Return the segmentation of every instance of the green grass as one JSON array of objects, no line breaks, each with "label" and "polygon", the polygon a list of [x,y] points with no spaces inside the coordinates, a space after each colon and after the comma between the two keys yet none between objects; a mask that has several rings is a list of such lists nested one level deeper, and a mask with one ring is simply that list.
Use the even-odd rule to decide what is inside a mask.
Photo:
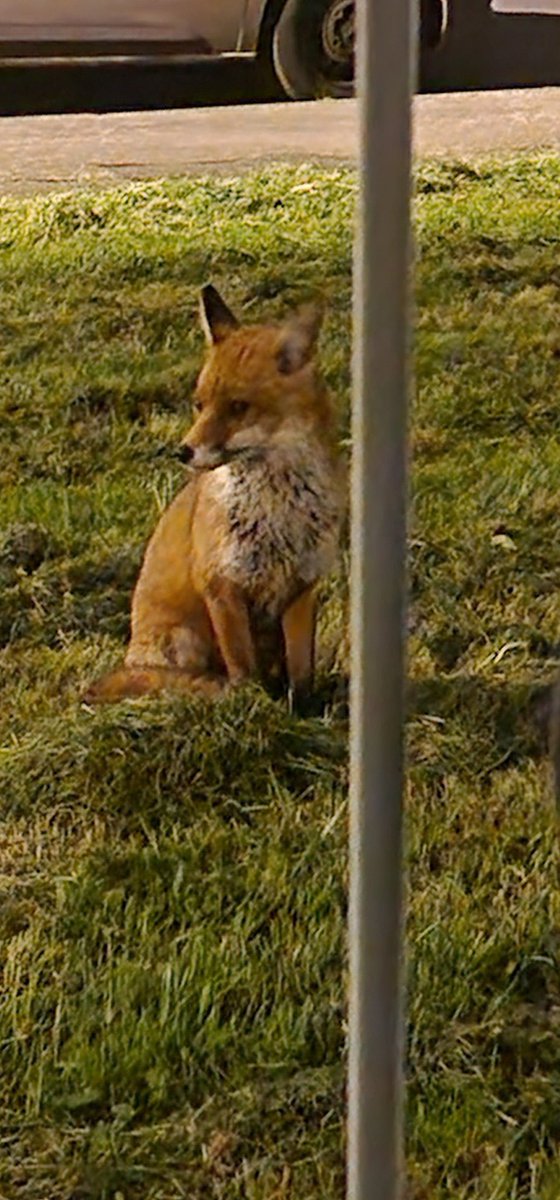
[{"label": "green grass", "polygon": [[[211,278],[247,319],[279,315],[291,304],[322,293],[329,311],[321,349],[326,377],[339,402],[341,439],[347,440],[354,175],[306,168],[277,170],[244,178],[151,184],[29,201],[0,201],[0,654],[3,680],[0,728],[2,998],[0,1004],[0,1197],[8,1200],[333,1200],[342,1196],[345,1017],[347,560],[324,588],[318,689],[307,714],[294,716],[254,686],[214,706],[202,701],[148,700],[91,714],[77,703],[83,683],[120,657],[127,633],[130,592],[149,531],[182,477],[164,450],[176,444],[189,422],[189,399],[203,347],[195,315],[198,287]],[[417,393],[412,424],[410,701],[407,847],[408,913],[408,1173],[413,1200],[554,1200],[560,1189],[560,996],[556,826],[533,697],[554,672],[558,649],[560,445],[560,162],[548,157],[479,167],[428,164],[419,169],[415,214],[418,236]]]}]

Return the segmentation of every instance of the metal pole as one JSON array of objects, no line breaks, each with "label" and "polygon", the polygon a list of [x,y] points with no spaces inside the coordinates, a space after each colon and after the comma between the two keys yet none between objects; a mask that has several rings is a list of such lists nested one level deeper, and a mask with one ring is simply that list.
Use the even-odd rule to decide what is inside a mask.
[{"label": "metal pole", "polygon": [[409,230],[413,27],[411,0],[358,0],[358,85],[361,143],[361,164],[354,292],[354,373],[352,515],[352,667],[350,826],[350,994],[348,1156],[348,1200],[396,1200],[401,1190],[401,969],[403,710],[406,481],[406,425],[408,382]]}]

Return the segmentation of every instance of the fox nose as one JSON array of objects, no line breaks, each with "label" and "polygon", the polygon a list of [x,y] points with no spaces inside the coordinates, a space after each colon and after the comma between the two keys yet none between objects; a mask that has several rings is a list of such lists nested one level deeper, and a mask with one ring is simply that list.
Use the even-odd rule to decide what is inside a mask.
[{"label": "fox nose", "polygon": [[178,448],[177,453],[177,457],[182,464],[187,464],[192,461],[192,459],[194,456],[194,450],[185,443]]}]

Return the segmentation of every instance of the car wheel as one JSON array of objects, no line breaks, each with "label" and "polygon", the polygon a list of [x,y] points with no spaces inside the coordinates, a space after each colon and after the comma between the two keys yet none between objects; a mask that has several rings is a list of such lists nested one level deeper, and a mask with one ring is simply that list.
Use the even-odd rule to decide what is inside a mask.
[{"label": "car wheel", "polygon": [[297,100],[328,96],[340,98],[353,95],[354,65],[354,0],[287,0],[273,33],[272,50],[275,71],[287,94]]},{"label": "car wheel", "polygon": [[[287,0],[272,33],[272,56],[275,72],[286,93],[294,99],[309,99],[328,96],[336,98],[351,97],[354,91],[355,0]],[[420,42],[422,49],[433,49],[441,40],[447,20],[447,0],[420,0]]]}]

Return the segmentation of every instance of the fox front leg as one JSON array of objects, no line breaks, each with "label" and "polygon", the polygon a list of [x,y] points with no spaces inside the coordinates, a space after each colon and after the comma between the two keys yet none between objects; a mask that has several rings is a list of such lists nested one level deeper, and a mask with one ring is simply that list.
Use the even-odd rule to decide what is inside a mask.
[{"label": "fox front leg", "polygon": [[315,629],[315,598],[313,588],[309,588],[300,595],[289,607],[283,615],[282,620],[289,684],[292,695],[298,696],[308,691],[313,682]]},{"label": "fox front leg", "polygon": [[257,673],[257,663],[255,647],[249,619],[248,609],[242,590],[234,584],[221,580],[213,583],[205,593],[205,602],[221,655],[225,664],[230,683],[235,684],[254,677]]}]

